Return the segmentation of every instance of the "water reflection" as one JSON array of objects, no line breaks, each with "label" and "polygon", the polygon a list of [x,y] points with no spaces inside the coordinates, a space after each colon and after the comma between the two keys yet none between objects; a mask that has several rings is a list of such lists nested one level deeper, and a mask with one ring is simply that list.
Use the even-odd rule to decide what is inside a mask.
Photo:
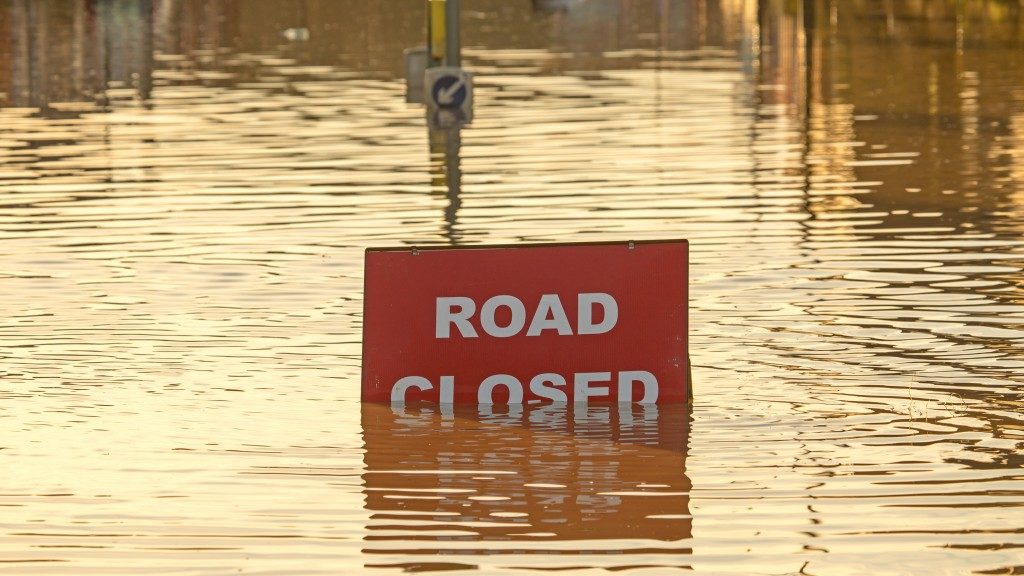
[{"label": "water reflection", "polygon": [[[573,559],[557,560],[550,556],[542,560],[545,568],[599,566],[610,570],[634,567],[679,567],[687,563],[681,555],[689,552],[692,527],[689,505],[690,482],[685,472],[690,415],[685,406],[620,405],[568,408],[564,405],[491,407],[391,406],[363,404],[364,474],[365,507],[371,513],[363,552],[382,557],[366,565],[410,568],[424,564],[423,555],[433,556],[428,563],[449,557],[462,562],[498,562],[510,565],[534,565],[529,556],[567,555]],[[488,555],[526,554],[523,559],[487,560]]]},{"label": "water reflection", "polygon": [[458,212],[462,202],[461,197],[462,176],[461,165],[462,129],[461,122],[455,119],[447,120],[432,118],[428,120],[428,130],[431,182],[433,190],[447,199],[447,205],[444,210],[444,235],[449,245],[460,245],[461,236],[458,227]]},{"label": "water reflection", "polygon": [[[508,550],[490,534],[554,553],[494,560],[540,567],[627,565],[623,554],[567,558],[561,550],[694,549],[684,562],[705,573],[1020,572],[1024,372],[1024,46],[1019,2],[776,0],[566,2],[567,11],[499,0],[465,1],[464,62],[477,73],[476,118],[458,133],[430,133],[421,108],[404,105],[400,54],[423,41],[422,2],[335,0],[155,0],[151,2],[18,0],[0,3],[0,465],[0,561],[64,563],[63,572],[108,574],[113,560],[138,573],[160,558],[178,571],[294,571],[300,560],[313,572],[392,561],[460,564],[409,550]],[[643,541],[564,536],[564,527],[588,526],[599,511],[567,499],[545,536],[523,536],[504,525],[453,527],[451,543],[433,528],[467,509],[484,520],[491,482],[524,519],[553,520],[495,467],[441,503],[364,492],[358,397],[363,249],[367,246],[649,239],[678,236],[692,243],[691,332],[697,402],[685,467],[695,486],[686,507],[695,517],[692,539],[632,513],[631,497],[589,493],[573,473],[630,493],[629,467],[647,448],[619,440],[605,479],[583,464],[594,446],[566,425],[555,435],[523,421],[508,432],[518,445],[551,443],[572,455],[555,482],[589,494],[643,529]],[[435,511],[418,532],[413,520],[365,519],[363,513],[400,515],[400,500]],[[509,426],[475,414],[429,416],[435,425]],[[496,464],[540,478],[543,468],[495,449]],[[365,478],[395,494],[418,477],[404,473]],[[153,549],[221,547],[209,555]],[[448,450],[407,434],[421,452]],[[90,548],[114,527],[108,549]],[[426,538],[409,544],[390,538],[397,533]],[[658,541],[662,527],[681,540]]]},{"label": "water reflection", "polygon": [[13,106],[47,108],[53,103],[67,103],[91,98],[103,105],[109,104],[109,98],[148,99],[152,89],[153,55],[153,0],[76,0],[72,1],[40,0],[11,0],[6,14],[9,49],[7,100]]}]

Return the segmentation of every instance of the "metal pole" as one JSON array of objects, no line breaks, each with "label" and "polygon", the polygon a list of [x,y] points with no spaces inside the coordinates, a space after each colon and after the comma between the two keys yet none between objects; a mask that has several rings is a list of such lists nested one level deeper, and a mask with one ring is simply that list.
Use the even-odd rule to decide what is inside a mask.
[{"label": "metal pole", "polygon": [[445,65],[451,67],[457,67],[461,66],[460,57],[459,24],[459,0],[446,0],[445,5],[446,43]]}]

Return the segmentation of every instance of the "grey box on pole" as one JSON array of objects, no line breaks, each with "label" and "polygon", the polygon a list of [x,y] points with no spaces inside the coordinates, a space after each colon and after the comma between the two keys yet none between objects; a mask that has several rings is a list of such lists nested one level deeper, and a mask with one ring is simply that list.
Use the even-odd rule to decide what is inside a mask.
[{"label": "grey box on pole", "polygon": [[418,47],[407,49],[403,52],[404,56],[406,87],[405,102],[410,103],[424,104],[425,100],[424,97],[425,93],[424,76],[429,58],[427,46],[418,46]]}]

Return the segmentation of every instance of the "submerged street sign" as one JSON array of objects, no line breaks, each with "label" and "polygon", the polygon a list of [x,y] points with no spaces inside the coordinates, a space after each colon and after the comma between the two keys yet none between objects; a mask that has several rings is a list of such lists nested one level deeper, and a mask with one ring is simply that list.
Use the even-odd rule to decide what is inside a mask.
[{"label": "submerged street sign", "polygon": [[432,109],[439,110],[459,111],[466,115],[472,115],[472,93],[473,87],[472,78],[470,74],[458,67],[433,67],[426,70],[424,74],[424,82],[428,106]]},{"label": "submerged street sign", "polygon": [[423,400],[440,403],[481,404],[548,402],[623,402],[666,403],[687,401],[688,249],[686,241],[667,241],[416,249],[368,249],[365,257],[362,399],[369,402],[399,402]]}]

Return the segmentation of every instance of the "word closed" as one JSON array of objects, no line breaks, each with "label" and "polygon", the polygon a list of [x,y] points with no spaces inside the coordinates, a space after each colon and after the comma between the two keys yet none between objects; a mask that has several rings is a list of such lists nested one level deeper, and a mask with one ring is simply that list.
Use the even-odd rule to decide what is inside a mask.
[{"label": "word closed", "polygon": [[687,364],[687,245],[685,241],[655,241],[651,242],[422,249],[367,249],[365,270],[362,393],[363,401],[398,403],[424,401],[443,404],[511,404],[549,402],[582,403],[613,402],[665,403],[685,401],[688,397]]}]

